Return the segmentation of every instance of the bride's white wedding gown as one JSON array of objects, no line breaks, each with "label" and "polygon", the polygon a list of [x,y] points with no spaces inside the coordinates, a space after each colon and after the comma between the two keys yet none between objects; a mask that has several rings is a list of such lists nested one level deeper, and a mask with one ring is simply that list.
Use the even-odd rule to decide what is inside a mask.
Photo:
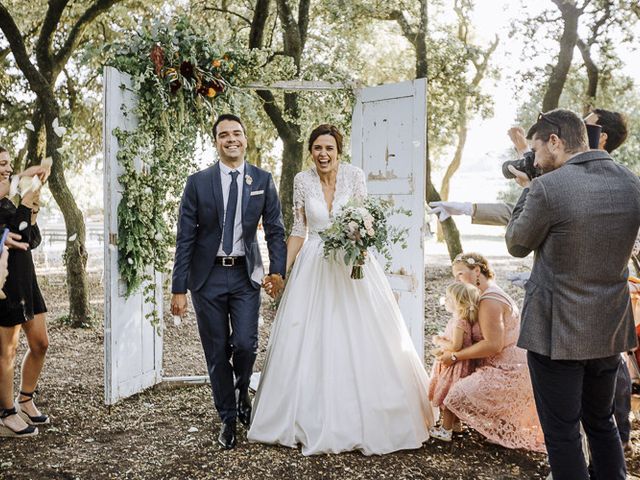
[{"label": "bride's white wedding gown", "polygon": [[[398,450],[419,448],[428,437],[428,428],[433,425],[433,414],[427,397],[428,377],[415,350],[383,270],[371,254],[364,267],[364,279],[350,279],[351,269],[340,261],[323,259],[323,244],[318,234],[330,224],[331,219],[316,170],[312,168],[297,174],[294,183],[295,222],[291,235],[305,237],[308,226],[308,236],[295,262],[282,297],[270,336],[267,357],[254,403],[252,423],[248,436],[250,441],[278,444],[293,447],[300,444],[304,455],[359,450],[366,454],[382,454]],[[350,198],[367,196],[363,171],[353,166],[340,163],[332,211],[338,212]]]}]

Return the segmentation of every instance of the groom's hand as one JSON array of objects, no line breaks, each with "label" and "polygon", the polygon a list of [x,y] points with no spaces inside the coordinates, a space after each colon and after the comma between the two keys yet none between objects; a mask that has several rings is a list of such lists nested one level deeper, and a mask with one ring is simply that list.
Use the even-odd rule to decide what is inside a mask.
[{"label": "groom's hand", "polygon": [[171,300],[171,311],[172,315],[183,317],[186,313],[187,307],[187,298],[186,294],[182,294],[178,293],[179,294],[173,294]]},{"label": "groom's hand", "polygon": [[284,287],[284,281],[281,275],[276,273],[264,277],[262,285],[270,296],[275,299],[283,291]]}]

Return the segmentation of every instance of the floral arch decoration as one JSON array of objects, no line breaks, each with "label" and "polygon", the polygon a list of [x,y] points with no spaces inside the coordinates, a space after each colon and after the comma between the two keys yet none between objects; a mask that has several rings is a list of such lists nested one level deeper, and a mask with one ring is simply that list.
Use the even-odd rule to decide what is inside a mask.
[{"label": "floral arch decoration", "polygon": [[[230,51],[200,35],[184,17],[172,22],[150,24],[124,41],[107,46],[107,64],[131,76],[133,90],[139,100],[130,113],[137,118],[137,129],[130,131],[117,129],[113,132],[119,143],[117,158],[122,170],[118,180],[122,188],[122,197],[118,207],[118,232],[119,272],[127,287],[127,297],[138,290],[148,280],[143,292],[146,301],[155,302],[155,283],[148,272],[149,267],[161,272],[168,270],[180,195],[188,174],[195,169],[193,156],[199,135],[210,135],[211,125],[218,111],[224,108],[232,108],[234,95],[240,91],[238,87],[258,62],[259,53],[244,50]],[[149,316],[156,327],[160,320],[155,308]]]}]

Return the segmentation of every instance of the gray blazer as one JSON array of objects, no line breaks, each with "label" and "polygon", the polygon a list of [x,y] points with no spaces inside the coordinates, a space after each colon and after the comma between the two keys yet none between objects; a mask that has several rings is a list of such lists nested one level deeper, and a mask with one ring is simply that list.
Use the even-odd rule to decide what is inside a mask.
[{"label": "gray blazer", "polygon": [[522,323],[518,346],[555,359],[581,360],[607,357],[636,347],[636,337],[627,283],[629,259],[640,224],[640,182],[637,176],[615,162],[605,151],[590,151],[575,156],[558,169],[533,180],[529,189],[524,190],[514,209],[506,234],[507,247],[513,256],[524,257],[535,250],[534,263],[530,280],[525,284],[526,293],[522,310]]},{"label": "gray blazer", "polygon": [[502,203],[475,203],[473,206],[473,212],[471,218],[473,224],[504,226],[508,224],[511,217],[514,206],[512,204]]}]

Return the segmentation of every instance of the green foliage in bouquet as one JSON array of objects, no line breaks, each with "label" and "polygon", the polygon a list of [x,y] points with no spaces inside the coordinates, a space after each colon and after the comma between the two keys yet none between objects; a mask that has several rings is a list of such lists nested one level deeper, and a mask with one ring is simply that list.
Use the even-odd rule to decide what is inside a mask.
[{"label": "green foliage in bouquet", "polygon": [[[119,271],[127,286],[127,296],[136,291],[146,282],[143,293],[148,301],[155,302],[155,284],[149,271],[166,271],[171,259],[171,251],[175,238],[173,227],[177,222],[178,203],[187,175],[196,169],[193,158],[199,135],[209,135],[219,103],[226,111],[233,103],[233,96],[239,92],[235,85],[245,83],[247,75],[258,68],[261,52],[244,50],[232,51],[217,44],[192,26],[186,18],[179,18],[169,23],[148,23],[139,30],[130,34],[125,42],[107,46],[108,64],[132,76],[132,88],[138,99],[137,105],[124,115],[134,115],[138,125],[134,131],[114,130],[119,143],[118,161],[123,171],[118,180],[123,189],[118,211],[118,233]],[[150,315],[153,324],[160,324],[155,309]]]},{"label": "green foliage in bouquet", "polygon": [[404,209],[394,208],[391,201],[376,197],[368,196],[364,201],[351,200],[334,219],[331,225],[319,234],[324,242],[324,258],[335,258],[340,254],[343,258],[345,265],[352,267],[351,278],[356,279],[363,279],[363,266],[365,262],[367,249],[373,248],[386,258],[386,268],[389,269],[392,260],[390,249],[393,244],[399,243],[403,249],[407,247],[406,239],[408,229],[396,227],[390,224],[389,219],[392,215],[399,213],[411,216],[411,212]]}]

